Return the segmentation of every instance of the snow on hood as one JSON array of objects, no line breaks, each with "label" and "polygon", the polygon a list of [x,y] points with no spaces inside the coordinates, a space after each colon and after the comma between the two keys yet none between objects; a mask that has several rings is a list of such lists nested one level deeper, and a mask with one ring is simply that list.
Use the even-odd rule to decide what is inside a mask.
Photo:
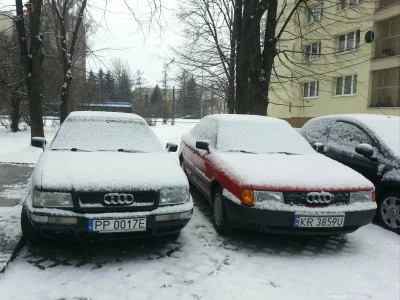
[{"label": "snow on hood", "polygon": [[188,182],[186,177],[179,165],[166,153],[132,153],[110,152],[85,152],[45,151],[40,158],[35,169],[33,176],[33,183],[35,187],[47,190],[80,191],[92,191],[90,190],[102,191],[158,190],[163,187],[177,187],[188,188]]},{"label": "snow on hood", "polygon": [[355,171],[337,162],[317,153],[301,155],[269,154],[218,153],[214,152],[208,157],[223,171],[243,185],[262,186],[267,188],[276,189],[317,190],[352,190],[361,189],[370,190],[374,189],[373,184]]}]

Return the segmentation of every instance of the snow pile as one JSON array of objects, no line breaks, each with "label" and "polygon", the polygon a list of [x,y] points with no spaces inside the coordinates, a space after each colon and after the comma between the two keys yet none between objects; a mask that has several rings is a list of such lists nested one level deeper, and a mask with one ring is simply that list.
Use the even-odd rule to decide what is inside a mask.
[{"label": "snow pile", "polygon": [[121,149],[136,150],[142,152],[162,152],[163,148],[155,135],[145,121],[136,115],[112,113],[103,113],[75,112],[70,115],[61,127],[51,146],[51,149],[69,149],[74,148],[91,151],[102,150],[116,150]]},{"label": "snow pile", "polygon": [[337,162],[317,153],[302,155],[266,154],[224,153],[214,152],[209,157],[217,166],[221,170],[241,185],[257,188],[276,190],[287,189],[302,191],[338,191],[361,190],[372,190],[374,187],[371,182],[355,171]]},{"label": "snow pile", "polygon": [[88,191],[92,190],[103,191],[149,190],[159,189],[166,186],[171,187],[184,188],[188,188],[188,180],[177,162],[170,158],[168,153],[133,153],[111,152],[82,152],[60,151],[45,151],[38,162],[34,172],[34,185],[48,190]]}]

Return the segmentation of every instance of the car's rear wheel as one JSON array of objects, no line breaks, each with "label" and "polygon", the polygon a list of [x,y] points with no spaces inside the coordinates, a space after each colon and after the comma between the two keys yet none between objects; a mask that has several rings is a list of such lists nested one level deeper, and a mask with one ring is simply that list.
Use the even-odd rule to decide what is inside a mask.
[{"label": "car's rear wheel", "polygon": [[37,237],[38,235],[34,228],[29,219],[27,210],[25,204],[22,208],[21,215],[21,226],[22,234],[25,239],[33,239]]},{"label": "car's rear wheel", "polygon": [[400,191],[389,191],[381,196],[378,202],[378,209],[377,214],[380,221],[385,228],[400,234]]},{"label": "car's rear wheel", "polygon": [[222,195],[222,191],[220,187],[219,187],[215,190],[213,200],[213,206],[214,224],[216,231],[221,234],[227,234],[231,232],[231,229],[227,215],[223,196]]}]

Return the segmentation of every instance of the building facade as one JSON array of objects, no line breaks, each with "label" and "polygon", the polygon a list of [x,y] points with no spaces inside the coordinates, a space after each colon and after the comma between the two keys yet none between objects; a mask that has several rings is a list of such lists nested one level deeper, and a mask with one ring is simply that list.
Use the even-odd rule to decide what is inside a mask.
[{"label": "building facade", "polygon": [[[278,44],[278,55],[275,61],[275,73],[272,79],[270,98],[271,103],[268,112],[271,116],[285,119],[298,128],[311,118],[331,114],[354,113],[400,115],[400,0],[367,1],[351,0],[341,0],[335,3],[331,1],[321,1],[309,2],[292,17]],[[285,10],[283,16],[287,16],[294,4],[293,0]]]}]

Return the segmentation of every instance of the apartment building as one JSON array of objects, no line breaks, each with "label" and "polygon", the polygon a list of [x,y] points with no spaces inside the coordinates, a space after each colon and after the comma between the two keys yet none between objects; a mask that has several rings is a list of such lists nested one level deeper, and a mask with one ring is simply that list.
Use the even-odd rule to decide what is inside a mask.
[{"label": "apartment building", "polygon": [[[324,115],[347,113],[358,113],[400,115],[400,0],[367,1],[353,0],[340,0],[336,1],[315,1],[300,9],[291,20],[278,44],[279,54],[275,61],[276,74],[272,79],[272,89],[270,97],[269,115],[285,119],[295,126],[301,126],[311,118]],[[295,2],[291,0],[283,15],[287,16]],[[281,23],[286,19],[282,16]]]}]

